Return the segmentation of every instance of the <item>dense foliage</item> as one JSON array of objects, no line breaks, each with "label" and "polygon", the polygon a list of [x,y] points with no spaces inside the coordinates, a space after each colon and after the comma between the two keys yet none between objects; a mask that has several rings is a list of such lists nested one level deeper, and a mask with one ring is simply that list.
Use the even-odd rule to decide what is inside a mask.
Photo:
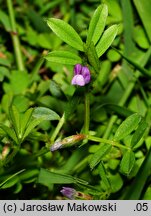
[{"label": "dense foliage", "polygon": [[150,27],[151,11],[150,7],[151,1],[123,0],[40,0],[33,1],[29,0],[0,0],[0,80],[1,84],[0,93],[0,199],[7,199],[142,199],[151,199],[151,188],[150,184],[151,174],[151,138],[150,134],[151,108],[150,85],[151,69],[150,55],[151,31]]}]

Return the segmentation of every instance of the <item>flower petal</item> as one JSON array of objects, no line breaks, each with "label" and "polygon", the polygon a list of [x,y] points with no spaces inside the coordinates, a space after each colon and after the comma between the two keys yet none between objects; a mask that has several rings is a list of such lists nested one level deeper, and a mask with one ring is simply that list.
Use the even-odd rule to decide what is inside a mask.
[{"label": "flower petal", "polygon": [[91,78],[90,72],[88,68],[89,67],[84,66],[83,68],[82,66],[82,72],[81,73],[84,78],[85,84],[89,83]]},{"label": "flower petal", "polygon": [[81,73],[82,69],[82,65],[80,64],[76,64],[74,68],[74,75],[82,74]]},{"label": "flower petal", "polygon": [[83,76],[81,75],[75,75],[73,78],[71,84],[72,82],[72,85],[84,86],[85,85],[85,81]]},{"label": "flower petal", "polygon": [[73,188],[67,187],[63,187],[63,188],[60,192],[65,196],[70,199],[74,199],[75,193],[76,195],[76,190]]}]

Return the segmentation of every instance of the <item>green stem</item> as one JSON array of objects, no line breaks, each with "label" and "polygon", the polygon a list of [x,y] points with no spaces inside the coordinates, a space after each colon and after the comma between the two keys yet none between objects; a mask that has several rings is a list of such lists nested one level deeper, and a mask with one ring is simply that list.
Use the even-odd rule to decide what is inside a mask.
[{"label": "green stem", "polygon": [[55,140],[57,136],[65,121],[65,114],[63,114],[54,132],[51,137],[50,143],[52,144]]},{"label": "green stem", "polygon": [[44,147],[41,149],[36,153],[31,156],[34,158],[36,158],[45,154],[48,152],[50,152],[50,149],[46,147]]},{"label": "green stem", "polygon": [[89,133],[89,129],[90,119],[90,102],[89,93],[85,93],[85,113],[84,128],[84,133],[87,134]]},{"label": "green stem", "polygon": [[130,150],[130,147],[126,146],[123,145],[115,141],[106,139],[93,136],[89,135],[87,135],[87,139],[92,141],[104,143],[111,144],[113,146],[126,149],[129,150]]},{"label": "green stem", "polygon": [[35,157],[35,158],[43,155],[50,151],[49,147],[50,149],[50,147],[54,142],[59,132],[65,121],[65,114],[63,114],[59,122],[58,121],[58,125],[57,125],[55,130],[51,137],[50,142],[51,143],[48,143],[45,147],[41,149],[36,153],[32,156],[34,157]]},{"label": "green stem", "polygon": [[11,35],[13,43],[14,50],[16,58],[17,66],[20,71],[24,71],[25,69],[23,62],[22,55],[20,47],[20,43],[16,28],[16,25],[14,13],[12,2],[12,0],[7,0],[7,4],[10,20],[12,30]]}]

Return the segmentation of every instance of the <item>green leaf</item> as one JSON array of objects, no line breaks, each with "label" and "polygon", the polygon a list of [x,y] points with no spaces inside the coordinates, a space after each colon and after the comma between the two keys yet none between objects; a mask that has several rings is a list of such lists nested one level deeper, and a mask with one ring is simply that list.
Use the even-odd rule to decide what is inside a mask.
[{"label": "green leaf", "polygon": [[146,32],[151,43],[151,36],[150,21],[151,9],[150,4],[151,6],[151,0],[140,0],[142,1],[133,0],[133,1],[135,5],[139,15],[141,19],[144,26]]},{"label": "green leaf", "polygon": [[114,112],[114,113],[122,116],[127,117],[133,114],[133,113],[135,113],[130,110],[124,107],[118,105],[112,104],[105,104],[101,106],[104,107],[107,111],[109,113]]},{"label": "green leaf", "polygon": [[117,130],[114,137],[115,140],[120,140],[127,136],[128,135],[133,131],[135,130],[141,120],[142,117],[139,114],[135,113],[125,119],[120,125]]},{"label": "green leaf", "polygon": [[132,1],[128,0],[122,0],[121,3],[122,14],[123,18],[122,17],[122,22],[124,26],[123,36],[124,42],[124,54],[129,55],[129,57],[132,53],[136,52],[136,49],[135,44],[133,38],[134,24],[135,26],[134,21],[135,23],[134,18],[134,13],[132,3]]},{"label": "green leaf", "polygon": [[134,39],[137,44],[140,48],[147,49],[148,49],[150,45],[149,42],[149,41],[145,33],[143,26],[139,25],[137,25],[134,29],[134,34],[133,32],[134,36]]},{"label": "green leaf", "polygon": [[134,133],[131,141],[131,147],[133,147],[137,144],[144,134],[145,130],[147,129],[148,125],[144,119],[142,119],[141,122],[140,122],[138,127]]},{"label": "green leaf", "polygon": [[106,171],[103,163],[100,163],[98,167],[99,173],[101,177],[101,179],[106,187],[107,189],[111,188],[110,182],[107,176],[107,172]]},{"label": "green leaf", "polygon": [[0,10],[0,22],[2,22],[6,30],[6,31],[10,32],[12,30],[10,21],[9,16],[5,13],[3,12],[5,11]]},{"label": "green leaf", "polygon": [[102,159],[105,155],[109,153],[112,147],[112,145],[108,144],[104,144],[105,143],[101,144],[101,145],[97,152],[93,154],[90,160],[89,165],[90,163],[90,168],[93,169],[97,164],[98,166],[98,164]]},{"label": "green leaf", "polygon": [[29,109],[23,114],[21,120],[20,118],[21,124],[21,131],[22,137],[25,132],[25,130],[26,130],[29,123],[31,119],[32,115],[34,109],[32,108]]},{"label": "green leaf", "polygon": [[135,163],[135,156],[134,152],[130,151],[126,151],[126,152],[123,157],[121,161],[120,168],[120,172],[126,175],[129,175]]},{"label": "green leaf", "polygon": [[6,180],[1,183],[0,184],[0,188],[4,188],[2,189],[7,188],[11,187],[19,181],[18,175],[26,170],[24,169],[23,169],[19,171],[7,178]]},{"label": "green leaf", "polygon": [[7,67],[11,67],[11,65],[10,60],[4,58],[0,58],[0,65],[6,66]]},{"label": "green leaf", "polygon": [[118,191],[122,188],[123,184],[123,180],[119,173],[113,174],[109,173],[109,174],[108,178],[111,186],[111,193],[114,193]]},{"label": "green leaf", "polygon": [[8,70],[9,69],[3,66],[0,66],[0,82],[2,82],[6,76],[8,79],[10,76],[10,71]]},{"label": "green leaf", "polygon": [[13,99],[12,103],[17,109],[20,113],[22,113],[26,111],[30,105],[30,99],[26,96],[22,94],[17,94],[19,95],[16,95]]},{"label": "green leaf", "polygon": [[47,20],[47,23],[50,28],[51,28],[53,32],[65,42],[71,46],[78,50],[83,51],[83,43],[79,35],[78,34],[69,24],[62,20],[53,18],[51,18]]},{"label": "green leaf", "polygon": [[143,195],[143,200],[151,200],[151,186],[149,186],[145,192],[144,197]]},{"label": "green leaf", "polygon": [[45,56],[45,59],[51,62],[62,64],[73,65],[80,63],[82,63],[82,61],[80,57],[74,53],[69,51],[53,51],[49,53],[47,54],[49,55]]},{"label": "green leaf", "polygon": [[37,177],[39,173],[39,170],[35,168],[36,169],[29,169],[24,172],[21,174],[20,175],[20,180],[24,182],[29,183],[35,181],[35,180]]},{"label": "green leaf", "polygon": [[135,176],[134,180],[131,184],[129,188],[128,188],[124,197],[125,200],[139,200],[141,198],[141,194],[143,190],[147,180],[148,176],[150,176],[151,168],[151,147],[149,151],[146,156],[146,157],[141,166],[136,176]]},{"label": "green leaf", "polygon": [[45,22],[43,18],[40,14],[41,13],[35,12],[37,11],[32,8],[32,7],[28,7],[28,10],[25,11],[29,20],[30,20],[35,30],[39,31],[37,32],[43,32],[41,33],[45,32],[49,32],[49,29]]},{"label": "green leaf", "polygon": [[18,144],[18,139],[14,130],[9,128],[8,126],[1,124],[0,123],[0,127],[8,136],[10,138],[17,144]]},{"label": "green leaf", "polygon": [[25,131],[25,132],[22,138],[24,140],[35,127],[41,123],[41,122],[45,120],[43,117],[40,118],[32,120]]},{"label": "green leaf", "polygon": [[97,43],[103,31],[105,26],[106,20],[108,13],[108,9],[107,5],[103,4],[99,6],[95,11],[91,19],[88,31],[87,39],[86,43],[89,44],[91,43],[91,40],[94,44],[95,45]]},{"label": "green leaf", "polygon": [[59,170],[59,172],[61,171],[66,174],[69,173],[70,173],[70,174],[74,172],[74,170],[79,170],[77,171],[81,170],[81,168],[80,164],[81,160],[85,157],[85,153],[86,149],[84,146],[84,148],[80,147],[82,148],[77,148],[73,153],[67,160],[65,164],[62,166],[61,167]]},{"label": "green leaf", "polygon": [[99,73],[100,65],[99,58],[98,58],[95,47],[94,46],[93,42],[92,41],[87,49],[87,54],[89,62],[93,67],[97,73],[98,71]]},{"label": "green leaf", "polygon": [[88,182],[78,178],[74,177],[70,175],[58,173],[52,172],[42,168],[41,167],[38,178],[38,183],[40,183],[49,187],[51,183],[52,184],[71,184],[71,183],[88,185]]},{"label": "green leaf", "polygon": [[98,57],[102,56],[106,50],[110,47],[117,34],[118,30],[118,25],[113,25],[106,30],[104,32],[96,47],[96,51],[98,55]]},{"label": "green leaf", "polygon": [[20,115],[16,107],[15,106],[11,106],[9,112],[10,118],[13,125],[12,125],[15,131],[17,138],[21,138],[20,128],[21,130],[20,121]]},{"label": "green leaf", "polygon": [[57,98],[64,99],[66,102],[66,97],[62,89],[61,88],[61,87],[58,83],[53,80],[50,80],[50,82],[49,89],[52,95],[53,96]]},{"label": "green leaf", "polygon": [[117,52],[126,60],[133,66],[143,74],[148,76],[151,77],[151,72],[140,66],[141,65],[137,63],[132,60],[124,55],[119,51],[117,49],[113,48],[115,51],[116,49],[116,53]]},{"label": "green leaf", "polygon": [[48,108],[42,107],[38,107],[34,109],[32,116],[37,119],[39,119],[43,118],[45,120],[59,120],[60,118],[58,114],[52,110]]},{"label": "green leaf", "polygon": [[10,79],[11,83],[12,90],[15,94],[19,94],[24,92],[26,91],[29,84],[29,76],[27,72],[19,71],[15,70],[13,71],[12,71]]}]

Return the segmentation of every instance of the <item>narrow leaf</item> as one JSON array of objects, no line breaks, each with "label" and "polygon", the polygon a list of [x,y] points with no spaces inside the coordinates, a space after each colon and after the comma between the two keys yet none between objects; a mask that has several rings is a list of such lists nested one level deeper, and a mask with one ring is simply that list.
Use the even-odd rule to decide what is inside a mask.
[{"label": "narrow leaf", "polygon": [[13,127],[16,133],[17,137],[20,137],[21,139],[20,135],[21,137],[20,130],[20,115],[16,107],[15,106],[11,106],[13,107],[10,107],[9,113],[11,121],[12,121]]},{"label": "narrow leaf", "polygon": [[151,9],[150,4],[151,6],[151,0],[144,0],[140,1],[134,0],[133,1],[135,5],[139,15],[141,19],[143,24],[148,37],[151,43],[151,34],[150,23],[150,19]]},{"label": "narrow leaf", "polygon": [[42,168],[41,167],[40,172],[38,178],[38,183],[39,183],[43,184],[49,187],[50,184],[68,184],[75,183],[86,184],[86,185],[89,183],[81,179],[74,177],[70,175],[58,173],[52,172]]},{"label": "narrow leaf", "polygon": [[27,110],[23,115],[21,119],[21,134],[23,135],[25,131],[27,128],[29,122],[30,122],[32,115],[34,109],[32,108],[31,108]]},{"label": "narrow leaf", "polygon": [[100,164],[99,163],[105,155],[109,153],[112,147],[112,145],[108,144],[103,144],[105,143],[101,144],[101,145],[97,152],[92,155],[94,156],[92,156],[89,164],[90,164],[91,169],[93,169],[96,165]]},{"label": "narrow leaf", "polygon": [[149,151],[147,154],[145,159],[138,172],[130,186],[126,192],[125,197],[124,195],[124,199],[129,200],[140,200],[141,196],[141,194],[146,183],[147,179],[151,172],[151,147]]},{"label": "narrow leaf", "polygon": [[96,51],[98,55],[98,57],[102,56],[106,50],[110,47],[117,34],[118,30],[118,25],[113,25],[106,30],[105,31],[102,36],[96,47]]},{"label": "narrow leaf", "polygon": [[88,31],[87,39],[86,43],[89,44],[92,40],[95,46],[95,44],[96,44],[100,37],[103,31],[105,26],[106,20],[108,14],[108,10],[107,5],[103,4],[99,6],[95,11],[91,19]]},{"label": "narrow leaf", "polygon": [[104,163],[100,163],[98,167],[99,173],[101,177],[101,179],[105,185],[107,189],[111,188],[111,186],[109,180],[107,176],[107,173],[103,164]]},{"label": "narrow leaf", "polygon": [[96,50],[93,43],[92,41],[87,49],[87,54],[89,62],[93,67],[97,73],[98,71],[99,73],[100,66],[99,59],[97,55]]},{"label": "narrow leaf", "polygon": [[14,141],[15,141],[16,144],[18,144],[18,140],[16,134],[12,128],[11,130],[8,126],[1,124],[0,123],[0,127],[8,136],[10,138]]},{"label": "narrow leaf", "polygon": [[[23,169],[19,171],[9,177],[1,183],[0,184],[0,188],[6,188],[3,186],[9,183],[7,182],[11,182],[13,178],[14,178],[20,174],[21,173],[25,171],[25,169]],[[18,177],[17,180],[18,182]]]},{"label": "narrow leaf", "polygon": [[141,120],[141,116],[139,114],[135,113],[125,119],[118,128],[115,134],[114,139],[116,140],[120,140],[127,136],[128,135],[133,131],[135,130]]},{"label": "narrow leaf", "polygon": [[52,96],[54,96],[54,97],[62,99],[66,101],[66,97],[62,89],[61,88],[61,87],[58,83],[53,80],[50,80],[49,90],[50,90]]},{"label": "narrow leaf", "polygon": [[7,32],[8,30],[8,32],[12,30],[10,21],[9,17],[4,11],[0,10],[0,22],[2,22],[6,30]]},{"label": "narrow leaf", "polygon": [[148,125],[144,119],[142,119],[141,122],[140,122],[138,127],[133,135],[131,142],[131,147],[133,147],[137,144],[144,134],[145,130],[147,129]]},{"label": "narrow leaf", "polygon": [[113,112],[122,116],[127,117],[135,113],[130,110],[124,107],[118,105],[112,104],[106,104],[104,105],[108,112],[109,110],[110,113]]},{"label": "narrow leaf", "polygon": [[60,118],[58,114],[52,110],[48,108],[42,107],[38,107],[34,109],[32,116],[37,119],[39,119],[43,118],[45,120],[59,120]]},{"label": "narrow leaf", "polygon": [[151,77],[151,72],[140,66],[141,65],[137,63],[132,60],[124,55],[119,51],[117,49],[113,48],[116,52],[117,52],[127,61],[135,68],[141,72],[141,73],[150,77]]},{"label": "narrow leaf", "polygon": [[134,152],[130,151],[126,151],[126,152],[123,157],[121,161],[120,168],[120,172],[121,172],[126,175],[129,175],[135,163],[135,156]]},{"label": "narrow leaf", "polygon": [[49,55],[45,56],[45,59],[51,62],[53,62],[61,64],[74,65],[80,63],[82,63],[82,61],[80,57],[74,53],[69,51],[53,51],[49,53],[47,54]]},{"label": "narrow leaf", "polygon": [[25,131],[23,136],[22,139],[24,140],[29,134],[30,133],[31,133],[33,129],[43,121],[46,120],[42,117],[37,119],[32,120]]},{"label": "narrow leaf", "polygon": [[47,23],[50,28],[51,28],[53,32],[65,42],[71,46],[78,50],[83,51],[83,43],[79,35],[78,34],[69,24],[62,20],[53,18],[51,18],[47,20]]}]

